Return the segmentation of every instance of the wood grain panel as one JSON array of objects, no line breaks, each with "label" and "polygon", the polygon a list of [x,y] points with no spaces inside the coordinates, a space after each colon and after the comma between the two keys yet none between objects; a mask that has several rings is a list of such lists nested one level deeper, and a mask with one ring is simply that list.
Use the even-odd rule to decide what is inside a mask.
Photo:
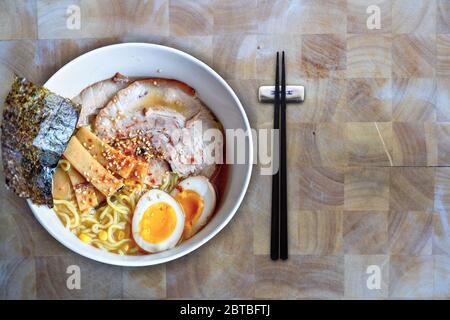
[{"label": "wood grain panel", "polygon": [[435,169],[435,177],[434,208],[437,212],[450,210],[450,168],[444,167],[440,167]]},{"label": "wood grain panel", "polygon": [[[0,259],[23,257],[28,257],[33,255],[35,251],[35,244],[31,235],[31,228],[29,220],[31,219],[30,213],[27,209],[23,214],[10,214],[3,204],[1,205],[0,226]],[[22,201],[16,198],[15,201]],[[37,222],[31,221],[31,224]]]},{"label": "wood grain panel", "polygon": [[211,0],[190,1],[188,0],[171,0],[169,3],[170,25],[170,34],[175,36],[200,35],[213,35],[214,19],[214,7]]},{"label": "wood grain panel", "polygon": [[387,250],[388,230],[388,219],[387,212],[379,211],[344,211],[343,227],[344,249],[345,254],[365,255],[380,254],[385,254]]},{"label": "wood grain panel", "polygon": [[417,34],[420,33],[425,34],[436,33],[436,2],[433,0],[392,0],[392,14],[393,18],[392,32],[397,34],[408,33],[413,33]]},{"label": "wood grain panel", "polygon": [[413,122],[434,121],[436,117],[435,109],[436,105],[436,79],[418,78],[395,78],[392,83],[393,101],[393,121]]},{"label": "wood grain panel", "polygon": [[240,1],[238,0],[214,0],[214,8],[213,12],[214,20],[214,34],[233,34],[252,33],[256,32],[258,27],[257,16],[257,0]]},{"label": "wood grain panel", "polygon": [[344,208],[347,210],[354,210],[358,211],[363,210],[389,210],[389,168],[368,168],[370,167],[363,168],[353,167],[347,169],[345,175]]},{"label": "wood grain panel", "polygon": [[213,67],[226,79],[254,79],[256,76],[256,36],[250,35],[225,35],[223,36],[214,36],[213,43]]},{"label": "wood grain panel", "polygon": [[345,130],[345,143],[348,159],[348,164],[351,166],[392,166],[392,123],[388,122],[366,122],[353,122],[351,123],[347,123]]},{"label": "wood grain panel", "polygon": [[433,256],[427,256],[410,257],[406,256],[391,256],[390,260],[389,281],[389,296],[392,298],[416,298],[433,296]]},{"label": "wood grain panel", "polygon": [[258,298],[327,298],[339,298],[343,296],[344,290],[344,280],[343,257],[331,256],[291,256],[289,260],[281,264],[275,264],[271,261],[269,256],[257,256],[255,266],[255,275],[256,287],[255,296]]},{"label": "wood grain panel", "polygon": [[395,122],[393,125],[393,161],[395,166],[433,166],[437,164],[437,145],[434,127],[431,123],[405,122]]},{"label": "wood grain panel", "polygon": [[392,98],[391,79],[355,79],[347,80],[347,108],[344,108],[345,120],[351,122],[387,122],[392,120]]},{"label": "wood grain panel", "polygon": [[295,224],[297,231],[297,243],[293,247],[292,253],[296,254],[322,256],[333,255],[341,255],[343,252],[343,215],[341,211],[307,211],[303,210],[298,212],[295,211],[291,214],[296,216],[296,224]]},{"label": "wood grain panel", "polygon": [[438,165],[442,166],[446,166],[450,165],[450,123],[438,123],[435,128],[436,128],[437,151],[438,155]]},{"label": "wood grain panel", "polygon": [[[64,1],[38,0],[38,26],[40,39],[83,38],[95,38],[121,36],[131,33],[134,35],[148,35],[152,34],[165,35],[169,35],[169,13],[167,0],[152,0],[143,2],[138,0],[125,1],[113,0],[90,0]],[[67,19],[69,18],[68,9],[69,5],[74,5],[78,6],[80,13],[80,29],[67,28]]]},{"label": "wood grain panel", "polygon": [[436,37],[433,35],[398,35],[394,37],[392,47],[392,55],[393,65],[392,67],[393,75],[397,77],[433,77],[435,73],[436,45]]},{"label": "wood grain panel", "polygon": [[432,251],[434,255],[450,255],[450,213],[445,210],[438,210],[433,216],[433,238]]},{"label": "wood grain panel", "polygon": [[36,15],[36,0],[23,0],[19,1],[2,1],[0,4],[0,40],[23,39],[36,39],[37,34]]},{"label": "wood grain panel", "polygon": [[292,155],[292,163],[299,166],[322,167],[333,167],[346,166],[347,160],[345,149],[344,131],[345,125],[338,123],[321,123],[317,124],[311,123],[301,123],[291,128],[288,134],[290,138],[288,147]]},{"label": "wood grain panel", "polygon": [[303,201],[298,201],[296,208],[303,210],[338,210],[343,208],[344,202],[344,170],[339,168],[313,167],[315,168],[305,167],[298,171],[298,181],[300,190],[298,196]]},{"label": "wood grain panel", "polygon": [[302,1],[288,0],[258,0],[258,18],[259,32],[264,33],[287,34],[285,33],[302,34],[320,34],[345,33],[346,29],[346,14],[345,9],[346,5],[344,0],[306,0]]},{"label": "wood grain panel", "polygon": [[[345,255],[345,298],[363,298],[368,299],[383,298],[383,299],[388,297],[389,278],[389,255]],[[371,271],[370,266],[376,266],[380,268],[381,272],[381,288],[376,290],[368,288],[367,284],[369,276],[368,271]]]},{"label": "wood grain panel", "polygon": [[[347,32],[352,34],[367,33],[387,33],[391,32],[392,20],[391,8],[392,8],[392,0],[347,0]],[[366,11],[371,5],[377,5],[380,9],[380,15],[381,29],[369,29],[367,26],[367,19],[369,15]]]},{"label": "wood grain panel", "polygon": [[437,81],[436,105],[436,109],[437,121],[442,122],[450,122],[450,78],[438,78]]},{"label": "wood grain panel", "polygon": [[[184,51],[185,52],[194,56],[209,65],[212,65],[213,61],[213,36],[188,36],[176,37],[170,36],[172,37],[165,37],[160,40],[160,44]],[[149,39],[148,42],[159,43],[154,40]]]},{"label": "wood grain panel", "polygon": [[4,300],[31,299],[36,299],[36,293],[35,264],[33,258],[15,257],[17,258],[0,259],[0,299]]},{"label": "wood grain panel", "polygon": [[437,0],[437,33],[450,33],[450,3],[446,0]]},{"label": "wood grain panel", "polygon": [[305,79],[298,82],[308,88],[308,97],[301,105],[288,105],[289,113],[288,121],[299,123],[315,123],[343,121],[343,112],[346,108],[346,80],[330,78],[323,79]]},{"label": "wood grain panel", "polygon": [[2,75],[3,82],[2,80],[3,86],[10,86],[14,73],[19,74],[23,77],[25,77],[31,81],[37,82],[41,79],[38,73],[38,67],[34,64],[30,64],[30,61],[34,61],[36,59],[37,47],[36,41],[28,40],[23,41],[0,41],[0,63],[5,72],[3,77]]},{"label": "wood grain panel", "polygon": [[434,296],[437,298],[446,299],[450,299],[450,257],[447,255],[438,255],[434,257]]},{"label": "wood grain panel", "polygon": [[437,45],[436,72],[438,76],[442,76],[446,77],[450,76],[450,34],[445,35],[439,34],[436,39]]},{"label": "wood grain panel", "polygon": [[358,34],[354,35],[352,34],[347,36],[347,68],[346,72],[347,78],[361,78],[365,77],[376,78],[391,78],[392,58],[391,54],[392,38],[391,34],[376,35]]},{"label": "wood grain panel", "polygon": [[402,210],[425,211],[431,212],[434,208],[434,175],[435,169],[431,167],[397,167],[391,168],[390,199],[390,210]]},{"label": "wood grain panel", "polygon": [[325,34],[321,35],[304,35],[302,38],[302,47],[301,74],[307,77],[315,78],[336,77],[343,77],[347,66],[346,55],[346,40],[344,36],[333,34]]},{"label": "wood grain panel", "polygon": [[389,211],[389,253],[395,255],[405,255],[410,256],[431,255],[432,253],[432,233],[433,229],[432,214],[428,212]]},{"label": "wood grain panel", "polygon": [[154,266],[142,268],[122,268],[123,274],[122,284],[123,290],[123,299],[160,299],[166,297],[166,270],[165,265],[161,265],[157,266]]},{"label": "wood grain panel", "polygon": [[[122,297],[122,272],[120,267],[111,266],[90,260],[78,255],[73,255],[64,257],[38,257],[35,259],[36,267],[36,275],[37,297],[39,299],[117,299]],[[68,276],[74,272],[67,273],[68,266],[78,266],[80,271],[80,289],[69,289],[67,282]]]}]

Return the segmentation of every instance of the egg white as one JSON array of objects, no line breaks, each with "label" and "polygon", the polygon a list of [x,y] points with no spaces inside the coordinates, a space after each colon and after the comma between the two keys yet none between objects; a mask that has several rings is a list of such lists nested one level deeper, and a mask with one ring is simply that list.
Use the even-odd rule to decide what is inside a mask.
[{"label": "egg white", "polygon": [[[183,190],[191,190],[197,193],[203,200],[204,204],[203,209],[199,216],[188,233],[183,236],[187,239],[191,237],[201,229],[208,221],[214,211],[216,204],[216,192],[214,188],[209,179],[203,176],[192,176],[194,177],[189,177],[179,183],[178,186]],[[174,196],[180,192],[177,187],[170,193]]]},{"label": "egg white", "polygon": [[[166,250],[174,247],[179,241],[183,233],[185,218],[185,216],[181,207],[177,201],[170,195],[162,190],[152,189],[144,194],[139,200],[135,209],[132,221],[132,231],[134,239],[138,246],[147,252],[154,253]],[[149,207],[160,202],[164,202],[171,206],[174,209],[176,217],[176,225],[171,235],[165,240],[159,243],[151,243],[146,241],[141,237],[139,229],[139,224],[142,219],[145,212]]]}]

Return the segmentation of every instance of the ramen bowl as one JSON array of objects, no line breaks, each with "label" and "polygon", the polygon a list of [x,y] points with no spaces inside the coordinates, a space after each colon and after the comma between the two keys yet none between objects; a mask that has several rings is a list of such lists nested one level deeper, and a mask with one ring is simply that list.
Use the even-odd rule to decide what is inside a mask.
[{"label": "ramen bowl", "polygon": [[[91,51],[78,57],[67,64],[58,71],[43,85],[55,93],[72,99],[84,88],[98,81],[112,77],[117,72],[130,77],[153,77],[175,79],[182,81],[195,89],[199,98],[209,107],[222,124],[225,130],[232,130],[239,129],[246,134],[237,149],[244,153],[245,163],[237,164],[227,164],[227,181],[214,215],[207,225],[194,236],[169,250],[153,254],[135,256],[115,254],[98,249],[82,242],[73,234],[65,228],[53,210],[45,206],[39,206],[28,202],[35,216],[45,229],[57,240],[72,251],[91,259],[108,264],[124,266],[145,266],[158,264],[173,260],[185,255],[198,248],[211,239],[226,226],[233,217],[241,204],[249,183],[252,167],[252,140],[249,123],[244,110],[237,96],[226,82],[211,68],[199,60],[181,51],[164,46],[142,43],[124,43],[104,47]],[[226,141],[226,148],[232,148],[232,141]]]}]

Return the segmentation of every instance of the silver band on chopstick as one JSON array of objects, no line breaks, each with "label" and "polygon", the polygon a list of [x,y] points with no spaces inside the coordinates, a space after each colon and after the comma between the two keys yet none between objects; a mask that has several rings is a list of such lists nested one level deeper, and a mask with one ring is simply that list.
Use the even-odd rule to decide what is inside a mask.
[{"label": "silver band on chopstick", "polygon": [[[303,102],[305,97],[305,91],[304,86],[296,85],[286,85],[286,103],[293,102]],[[275,86],[259,86],[258,97],[259,102],[273,102],[275,99]]]}]

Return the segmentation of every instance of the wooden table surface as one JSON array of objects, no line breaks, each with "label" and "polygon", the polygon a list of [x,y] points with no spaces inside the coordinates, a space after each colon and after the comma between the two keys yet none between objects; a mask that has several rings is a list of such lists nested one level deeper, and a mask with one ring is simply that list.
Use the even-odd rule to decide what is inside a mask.
[{"label": "wooden table surface", "polygon": [[[25,202],[6,190],[2,182],[0,189],[0,298],[50,299],[211,298],[450,298],[450,96],[450,0],[282,0],[120,1],[92,0],[0,0],[0,97],[3,102],[14,72],[41,84],[68,61],[91,49],[114,43],[136,41],[163,44],[184,50],[209,64],[227,80],[242,100],[253,128],[270,128],[272,124],[272,107],[258,103],[256,97],[258,85],[273,83],[274,51],[287,51],[288,83],[306,85],[306,103],[288,106],[288,139],[290,258],[286,261],[271,262],[269,254],[271,176],[261,176],[256,165],[246,198],[234,219],[219,235],[195,252],[175,261],[155,267],[121,268],[94,262],[71,252],[51,237],[36,220]],[[67,266],[74,264],[81,267],[81,291],[66,288]],[[381,30],[368,30],[366,7],[375,3],[381,10]],[[367,268],[372,265],[381,270],[381,288],[372,290],[367,287]],[[71,4],[81,9],[81,29],[67,29],[68,9]]]}]

